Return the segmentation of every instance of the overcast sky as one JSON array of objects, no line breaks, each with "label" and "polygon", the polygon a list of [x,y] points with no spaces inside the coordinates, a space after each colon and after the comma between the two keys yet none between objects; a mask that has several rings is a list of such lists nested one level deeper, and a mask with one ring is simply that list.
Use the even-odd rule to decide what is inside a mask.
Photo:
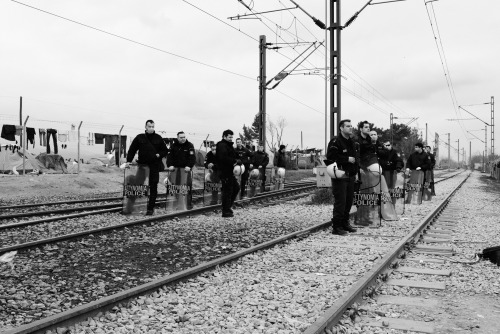
[{"label": "overcast sky", "polygon": [[[165,130],[170,137],[179,130],[187,131],[192,142],[198,143],[209,134],[211,140],[219,140],[223,130],[229,128],[240,133],[243,124],[249,125],[258,111],[258,36],[266,34],[268,42],[324,41],[324,33],[302,11],[296,10],[266,14],[263,20],[227,20],[228,17],[250,12],[238,0],[188,1],[240,30],[233,29],[181,0],[154,1],[107,0],[68,1],[56,0],[23,1],[23,3],[156,48],[149,48],[62,19],[9,0],[0,0],[0,124],[18,123],[19,96],[23,96],[23,113],[30,116],[29,126],[69,129],[69,124],[83,121],[82,132],[117,133],[121,125],[125,125],[124,132],[130,135],[140,132],[146,119],[154,119],[158,130]],[[452,101],[436,44],[443,46],[458,106],[488,102],[499,92],[500,47],[497,40],[500,35],[500,1],[440,0],[427,5],[437,33],[438,28],[441,38],[435,41],[424,0],[409,0],[367,7],[353,24],[342,31],[343,86],[342,116],[357,122],[365,119],[383,128],[389,127],[389,112],[400,118],[419,117],[412,125],[420,127],[425,138],[425,124],[428,123],[430,141],[438,132],[443,140],[450,131],[453,147],[468,145],[470,135],[464,131],[484,129],[484,124],[478,121],[462,121],[463,128],[456,122],[445,120],[472,117],[464,112],[458,113]],[[325,81],[321,75],[294,75],[287,78],[274,90],[267,91],[267,115],[272,121],[284,116],[288,124],[283,140],[289,147],[299,145],[302,130],[305,147],[325,147]],[[267,78],[274,76],[308,46],[303,44],[267,52]],[[257,12],[294,6],[287,0],[253,0],[253,10]],[[325,21],[325,0],[296,0],[310,13]],[[343,23],[365,4],[365,0],[342,1],[342,19]],[[324,68],[325,48],[320,48],[303,64],[303,68]],[[490,105],[465,107],[489,123]],[[472,153],[482,151],[485,144],[474,138]],[[175,56],[170,53],[223,69],[219,70]],[[475,135],[484,140],[484,131],[474,131]],[[488,149],[491,143],[488,128]]]}]

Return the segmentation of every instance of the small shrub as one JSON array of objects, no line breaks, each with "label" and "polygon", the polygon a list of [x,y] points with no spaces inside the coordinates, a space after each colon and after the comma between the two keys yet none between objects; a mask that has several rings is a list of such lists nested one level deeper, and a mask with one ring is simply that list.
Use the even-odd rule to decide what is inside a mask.
[{"label": "small shrub", "polygon": [[310,204],[316,205],[321,204],[333,204],[333,194],[331,188],[320,188],[316,190],[312,196]]}]

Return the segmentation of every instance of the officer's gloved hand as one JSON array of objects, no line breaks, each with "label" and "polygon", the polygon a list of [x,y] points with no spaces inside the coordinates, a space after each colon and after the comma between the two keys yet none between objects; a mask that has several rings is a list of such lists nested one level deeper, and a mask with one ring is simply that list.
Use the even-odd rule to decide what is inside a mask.
[{"label": "officer's gloved hand", "polygon": [[242,165],[242,161],[239,159],[237,159],[236,162],[237,165],[241,166]]}]

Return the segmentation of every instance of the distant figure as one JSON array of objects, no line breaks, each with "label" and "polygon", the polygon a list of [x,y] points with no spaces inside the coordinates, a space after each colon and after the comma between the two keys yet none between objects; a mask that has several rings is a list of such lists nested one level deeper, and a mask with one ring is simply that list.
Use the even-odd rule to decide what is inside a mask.
[{"label": "distant figure", "polygon": [[217,171],[221,180],[222,186],[222,217],[232,217],[234,216],[232,208],[234,202],[240,189],[240,187],[233,173],[233,170],[236,165],[242,165],[242,161],[238,159],[237,154],[233,146],[233,131],[229,130],[225,130],[222,135],[222,140],[217,143],[216,148],[216,159]]},{"label": "distant figure", "polygon": [[250,168],[258,168],[260,173],[262,177],[262,182],[261,191],[263,192],[265,191],[266,173],[266,168],[269,163],[269,158],[268,154],[264,151],[264,145],[261,143],[259,143],[257,150],[254,154],[250,165]]},{"label": "distant figure", "polygon": [[241,191],[241,196],[245,196],[246,194],[246,185],[249,177],[250,165],[252,154],[249,149],[244,146],[243,146],[241,138],[237,138],[236,141],[236,146],[235,150],[238,157],[242,162],[245,168],[245,172],[241,175],[241,183],[240,187]]},{"label": "distant figure", "polygon": [[281,144],[279,150],[275,153],[276,155],[276,159],[275,157],[276,162],[275,167],[280,168],[286,168],[286,158],[285,154],[286,146]]},{"label": "distant figure", "polygon": [[155,124],[153,120],[147,120],[145,126],[145,133],[137,135],[130,146],[127,155],[127,166],[129,166],[138,150],[139,151],[137,163],[148,165],[149,169],[149,180],[150,194],[148,202],[147,211],[146,215],[153,215],[157,194],[157,187],[159,180],[159,172],[163,167],[162,158],[167,155],[167,148],[161,136],[155,133]]},{"label": "distant figure", "polygon": [[434,177],[434,170],[436,162],[435,156],[434,155],[430,146],[426,146],[425,149],[425,150],[429,157],[430,163],[430,178],[428,181],[430,182],[431,192],[432,195],[435,196]]}]

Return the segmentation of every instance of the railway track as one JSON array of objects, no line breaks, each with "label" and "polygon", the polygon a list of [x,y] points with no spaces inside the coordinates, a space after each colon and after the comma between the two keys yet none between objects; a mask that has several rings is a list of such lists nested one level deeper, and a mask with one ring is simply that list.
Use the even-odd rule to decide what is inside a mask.
[{"label": "railway track", "polygon": [[[19,209],[26,209],[44,207],[58,205],[66,206],[64,208],[49,210],[23,212],[0,215],[0,221],[40,216],[48,216],[52,219],[56,219],[53,215],[67,214],[65,213],[84,211],[81,215],[73,214],[72,217],[62,217],[62,219],[79,217],[88,215],[105,213],[110,212],[118,212],[121,210],[123,197],[111,197],[107,198],[86,200],[75,200],[64,202],[55,202],[37,203],[33,204],[8,206],[0,207],[0,211],[7,211]],[[77,206],[67,207],[67,205],[76,204],[80,204],[90,202],[104,202],[114,201],[116,203],[111,203],[88,206]],[[288,188],[305,184],[311,184],[314,182],[308,181],[298,181],[285,184],[285,188]],[[198,200],[202,199],[203,193],[203,189],[193,189],[193,199]],[[165,194],[161,194],[156,204],[165,204],[167,200],[161,200],[161,198],[165,198]],[[267,189],[269,189],[269,185],[266,185]]]},{"label": "railway track", "polygon": [[[329,226],[329,222],[327,223],[313,224],[305,229],[301,229],[267,242],[263,242],[256,246],[246,249],[242,249],[234,253],[228,252],[234,249],[226,249],[227,256],[222,257],[215,260],[200,264],[194,268],[190,267],[185,270],[148,284],[144,284],[125,292],[121,292],[98,301],[76,307],[75,309],[62,312],[60,314],[22,326],[15,330],[6,333],[29,333],[37,331],[42,332],[48,328],[55,328],[62,325],[65,321],[72,323],[76,321],[74,317],[86,317],[96,312],[101,312],[114,306],[119,302],[135,298],[139,295],[151,292],[159,287],[173,283],[191,276],[195,274],[226,262],[233,261],[243,256],[260,250],[265,249],[288,240],[305,238],[315,231],[324,229]],[[60,254],[69,248],[64,247],[64,249],[57,250],[49,249],[50,252],[54,252]],[[122,239],[123,235],[114,237],[115,242]],[[368,236],[362,236],[360,233],[360,237],[367,239],[373,238]],[[266,229],[272,227],[268,224],[264,224]],[[330,216],[329,210],[326,210],[326,216]],[[187,254],[176,255],[177,257]],[[438,207],[442,207],[441,203]],[[242,227],[240,230],[246,228]]]}]

